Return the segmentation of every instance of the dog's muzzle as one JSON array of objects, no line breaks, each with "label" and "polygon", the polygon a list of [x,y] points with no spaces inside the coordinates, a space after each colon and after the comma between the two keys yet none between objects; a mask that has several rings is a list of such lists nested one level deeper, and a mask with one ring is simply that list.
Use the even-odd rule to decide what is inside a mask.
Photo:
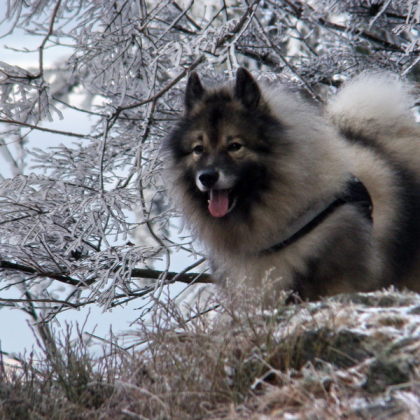
[{"label": "dog's muzzle", "polygon": [[203,192],[209,192],[208,205],[208,209],[211,215],[218,218],[223,217],[229,213],[232,210],[236,203],[236,198],[231,199],[230,194],[234,185],[234,178],[227,176],[222,172],[213,168],[208,168],[201,171],[197,174],[196,181],[197,187]]}]

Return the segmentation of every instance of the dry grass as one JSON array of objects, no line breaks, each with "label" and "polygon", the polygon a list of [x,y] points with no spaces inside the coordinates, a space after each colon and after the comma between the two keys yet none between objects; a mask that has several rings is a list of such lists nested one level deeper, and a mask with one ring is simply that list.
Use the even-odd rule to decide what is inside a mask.
[{"label": "dry grass", "polygon": [[281,300],[275,308],[268,309],[250,291],[242,290],[211,302],[219,307],[209,315],[201,316],[192,309],[187,320],[172,301],[157,305],[150,322],[138,326],[134,339],[145,342],[134,351],[126,352],[116,346],[109,346],[104,357],[93,357],[79,335],[79,340],[70,340],[71,331],[55,339],[56,347],[42,350],[40,355],[30,355],[21,368],[12,372],[0,368],[0,420],[83,419],[183,419],[323,419],[416,419],[420,410],[419,366],[420,348],[420,297],[414,294],[406,294],[389,291],[366,295],[345,296],[310,304],[286,305]]}]

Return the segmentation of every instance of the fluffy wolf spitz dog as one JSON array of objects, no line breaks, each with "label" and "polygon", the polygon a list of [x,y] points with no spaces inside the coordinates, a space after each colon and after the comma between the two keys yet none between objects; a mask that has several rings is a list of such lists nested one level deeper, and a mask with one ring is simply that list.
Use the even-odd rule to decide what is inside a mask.
[{"label": "fluffy wolf spitz dog", "polygon": [[370,72],[359,75],[344,86],[325,108],[318,107],[283,87],[260,86],[246,69],[240,68],[233,83],[212,88],[204,88],[197,73],[191,73],[186,89],[184,114],[165,141],[163,146],[172,196],[195,235],[206,247],[214,276],[221,284],[243,282],[258,289],[266,281],[273,285],[271,290],[295,290],[306,300],[339,293],[371,290],[393,284],[400,288],[420,289],[420,130],[410,110],[413,100],[411,87],[388,73]]}]

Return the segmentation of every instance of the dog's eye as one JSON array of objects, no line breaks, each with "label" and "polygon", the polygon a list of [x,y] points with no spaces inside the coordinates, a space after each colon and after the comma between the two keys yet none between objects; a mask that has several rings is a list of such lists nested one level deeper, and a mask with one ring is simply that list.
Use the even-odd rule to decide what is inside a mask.
[{"label": "dog's eye", "polygon": [[201,145],[196,145],[193,149],[193,153],[197,155],[202,154],[204,150],[204,147]]},{"label": "dog's eye", "polygon": [[242,148],[242,144],[235,142],[228,144],[228,151],[231,152],[235,152],[241,149]]}]

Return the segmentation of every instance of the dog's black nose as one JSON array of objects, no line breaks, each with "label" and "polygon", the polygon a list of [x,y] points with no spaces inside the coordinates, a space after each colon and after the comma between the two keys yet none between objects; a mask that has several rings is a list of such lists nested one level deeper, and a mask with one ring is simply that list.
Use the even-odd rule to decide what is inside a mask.
[{"label": "dog's black nose", "polygon": [[207,169],[202,171],[198,178],[204,187],[208,188],[212,188],[217,182],[219,177],[219,175],[217,171],[213,169]]}]

